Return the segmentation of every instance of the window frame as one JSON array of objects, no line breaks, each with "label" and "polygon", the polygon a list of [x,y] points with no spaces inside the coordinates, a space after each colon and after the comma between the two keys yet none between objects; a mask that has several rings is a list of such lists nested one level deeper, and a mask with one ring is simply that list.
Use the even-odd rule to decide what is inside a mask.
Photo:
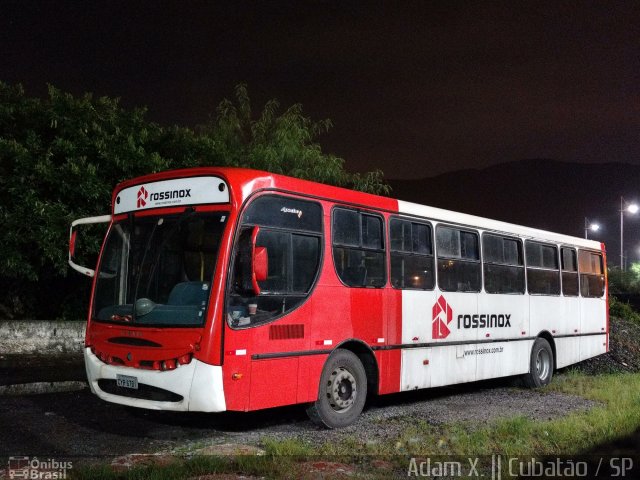
[{"label": "window frame", "polygon": [[[602,299],[607,294],[606,275],[606,267],[603,253],[600,251],[579,248],[577,254],[579,281],[579,293],[582,298],[587,298]],[[580,267],[580,253],[582,252],[599,257],[600,261],[600,269],[602,273],[583,273]],[[603,292],[600,296],[584,295],[582,290],[583,284],[583,275],[593,277],[599,277],[603,283],[603,287],[602,288]]]},{"label": "window frame", "polygon": [[[526,282],[527,292],[529,295],[542,296],[562,296],[561,270],[561,260],[559,256],[559,250],[558,245],[553,243],[531,239],[527,239],[524,243],[524,258],[526,270]],[[553,269],[545,267],[529,266],[527,255],[527,244],[535,244],[543,246],[553,247],[555,251],[555,256],[557,265],[557,269]],[[530,268],[532,270],[539,271],[556,272],[558,279],[558,293],[539,293],[530,291],[529,272]]]},{"label": "window frame", "polygon": [[[580,278],[578,258],[578,250],[576,247],[569,245],[560,245],[560,255],[559,259],[560,261],[561,283],[561,294],[566,297],[575,298],[580,297]],[[575,274],[577,281],[577,292],[575,295],[571,294],[567,294],[565,291],[564,273],[571,274]],[[575,265],[576,268],[575,271],[571,270],[565,270],[564,265],[564,261],[563,250],[569,250],[574,253]]]},{"label": "window frame", "polygon": [[[347,206],[340,204],[335,204],[331,210],[330,226],[331,240],[331,252],[334,271],[341,284],[348,288],[365,288],[381,289],[387,286],[389,279],[387,260],[386,224],[384,215],[378,212],[360,208]],[[383,282],[379,285],[350,285],[346,283],[340,274],[336,264],[335,248],[340,248],[365,252],[381,253],[383,256]],[[336,212],[341,210],[358,213],[358,246],[338,243],[335,243],[335,231],[334,224]],[[363,215],[378,218],[381,223],[381,232],[382,249],[377,249],[363,246],[362,221]]]},{"label": "window frame", "polygon": [[[486,294],[493,295],[525,295],[527,291],[527,278],[524,243],[522,238],[503,234],[491,231],[483,231],[481,237],[481,254],[482,270],[483,290]],[[489,292],[486,288],[486,276],[485,265],[493,265],[502,267],[519,268],[523,271],[523,278],[522,291],[516,292]],[[487,236],[492,237],[496,237],[501,239],[514,241],[519,245],[522,263],[518,265],[509,263],[490,261],[486,260],[484,240]]]},{"label": "window frame", "polygon": [[[280,191],[269,191],[265,192],[257,192],[248,198],[239,212],[235,222],[235,228],[233,236],[233,247],[230,253],[225,290],[224,312],[226,325],[233,330],[244,330],[264,326],[292,313],[303,306],[313,294],[324,267],[325,247],[325,210],[323,202],[319,199],[300,196],[290,195]],[[257,226],[266,231],[270,231],[288,233],[290,238],[295,234],[319,238],[318,266],[308,292],[304,294],[267,294],[263,296],[279,296],[304,297],[297,305],[266,320],[256,323],[250,323],[246,325],[232,325],[229,319],[230,300],[234,296],[232,290],[235,273],[235,264],[238,255],[239,241],[242,231],[247,228],[252,228]],[[320,230],[294,229],[266,225],[264,226],[253,223],[243,223],[244,214],[254,201],[267,196],[278,197],[316,204],[320,207]],[[259,293],[255,298],[261,297]],[[292,250],[288,256],[292,256]]]},{"label": "window frame", "polygon": [[[437,271],[435,248],[435,230],[433,225],[430,221],[408,217],[404,217],[397,215],[393,215],[389,217],[387,227],[389,239],[389,246],[388,250],[389,256],[389,282],[392,288],[398,290],[432,291],[437,287],[436,269]],[[394,286],[392,273],[393,271],[391,263],[393,254],[419,258],[430,258],[433,278],[433,285],[429,288],[407,287]],[[425,226],[429,228],[429,238],[431,242],[431,254],[417,253],[413,251],[413,245],[411,246],[412,250],[411,252],[403,250],[394,250],[391,243],[391,224],[395,221],[408,222],[411,226],[411,237],[413,243],[413,224]]]},{"label": "window frame", "polygon": [[[471,227],[456,225],[445,223],[438,223],[434,230],[434,252],[436,272],[436,284],[441,292],[458,293],[481,293],[484,287],[482,261],[482,250],[480,230],[476,230]],[[455,261],[475,264],[479,265],[480,283],[478,290],[449,290],[443,289],[440,283],[440,276],[439,259],[451,260]],[[463,232],[475,235],[477,239],[478,253],[478,259],[474,260],[458,257],[440,256],[437,244],[438,242],[438,232],[441,228],[445,228],[457,230],[462,233]]]}]

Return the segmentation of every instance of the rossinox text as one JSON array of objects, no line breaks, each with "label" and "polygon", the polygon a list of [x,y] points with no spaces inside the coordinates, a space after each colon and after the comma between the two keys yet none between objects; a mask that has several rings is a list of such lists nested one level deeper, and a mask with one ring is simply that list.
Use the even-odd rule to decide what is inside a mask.
[{"label": "rossinox text", "polygon": [[150,193],[150,198],[152,201],[156,201],[172,199],[177,198],[184,198],[191,197],[191,192],[190,194],[191,189],[179,189],[181,190],[166,191],[164,192]]},{"label": "rossinox text", "polygon": [[510,319],[511,315],[509,314],[482,314],[464,315],[462,314],[457,316],[457,323],[458,329],[463,328],[481,328],[504,327],[511,327]]}]

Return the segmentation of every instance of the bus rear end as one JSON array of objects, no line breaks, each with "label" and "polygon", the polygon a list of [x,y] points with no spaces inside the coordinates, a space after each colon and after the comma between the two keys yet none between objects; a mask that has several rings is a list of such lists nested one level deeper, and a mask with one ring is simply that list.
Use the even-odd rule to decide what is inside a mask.
[{"label": "bus rear end", "polygon": [[145,177],[119,185],[114,192],[112,216],[95,273],[84,354],[90,389],[99,397],[110,402],[152,409],[213,412],[226,410],[218,345],[220,340],[212,331],[216,329],[212,321],[221,305],[219,292],[223,291],[225,245],[229,244],[232,205],[228,182],[221,176],[190,171],[188,177],[175,178],[177,172]]}]

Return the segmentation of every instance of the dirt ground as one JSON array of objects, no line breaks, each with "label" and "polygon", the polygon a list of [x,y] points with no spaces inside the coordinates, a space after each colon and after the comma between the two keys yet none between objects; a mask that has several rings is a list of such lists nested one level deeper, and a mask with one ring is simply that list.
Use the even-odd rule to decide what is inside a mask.
[{"label": "dirt ground", "polygon": [[[78,459],[82,464],[133,453],[184,451],[202,447],[229,444],[260,447],[264,438],[285,439],[291,438],[320,443],[356,437],[362,443],[374,443],[394,438],[408,427],[420,421],[436,424],[458,421],[481,423],[500,418],[522,415],[541,420],[563,416],[571,412],[592,407],[594,403],[580,397],[515,388],[512,379],[500,379],[485,382],[384,396],[371,401],[357,423],[344,429],[330,431],[318,428],[309,421],[302,406],[286,407],[257,412],[212,414],[159,412],[143,410],[106,403],[91,394],[88,389],[73,392],[0,397],[0,463],[10,456],[53,456]],[[67,357],[56,360],[54,365],[37,358],[0,356],[0,386],[20,382],[84,380],[84,369],[81,357]],[[614,371],[640,371],[640,325],[613,318],[611,328],[611,353],[573,367],[589,373],[600,373]],[[640,430],[635,437],[612,443],[611,449],[635,449],[640,442]],[[563,381],[561,374],[553,381]]]},{"label": "dirt ground", "polygon": [[486,422],[499,417],[523,415],[536,419],[554,418],[576,410],[590,408],[594,403],[579,397],[514,388],[507,382],[490,381],[467,385],[385,396],[374,401],[365,411],[357,423],[344,429],[336,430],[321,429],[312,424],[300,406],[278,408],[260,412],[211,414],[156,412],[115,405],[103,402],[86,390],[65,393],[4,397],[0,403],[0,457],[25,456],[76,458],[83,463],[131,453],[147,453],[188,449],[194,446],[232,444],[259,446],[264,437],[279,439],[294,438],[316,442],[333,441],[352,436],[363,442],[377,442],[394,436],[420,419],[435,424],[461,420],[476,422]]}]

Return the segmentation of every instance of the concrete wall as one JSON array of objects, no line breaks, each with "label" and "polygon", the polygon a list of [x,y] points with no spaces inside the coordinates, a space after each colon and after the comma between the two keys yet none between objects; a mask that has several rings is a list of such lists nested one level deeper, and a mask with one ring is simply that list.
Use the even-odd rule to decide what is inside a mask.
[{"label": "concrete wall", "polygon": [[8,320],[0,320],[0,354],[35,354],[39,355],[72,354],[81,354],[84,341],[86,322],[82,321],[46,321],[24,320],[20,321]]}]

